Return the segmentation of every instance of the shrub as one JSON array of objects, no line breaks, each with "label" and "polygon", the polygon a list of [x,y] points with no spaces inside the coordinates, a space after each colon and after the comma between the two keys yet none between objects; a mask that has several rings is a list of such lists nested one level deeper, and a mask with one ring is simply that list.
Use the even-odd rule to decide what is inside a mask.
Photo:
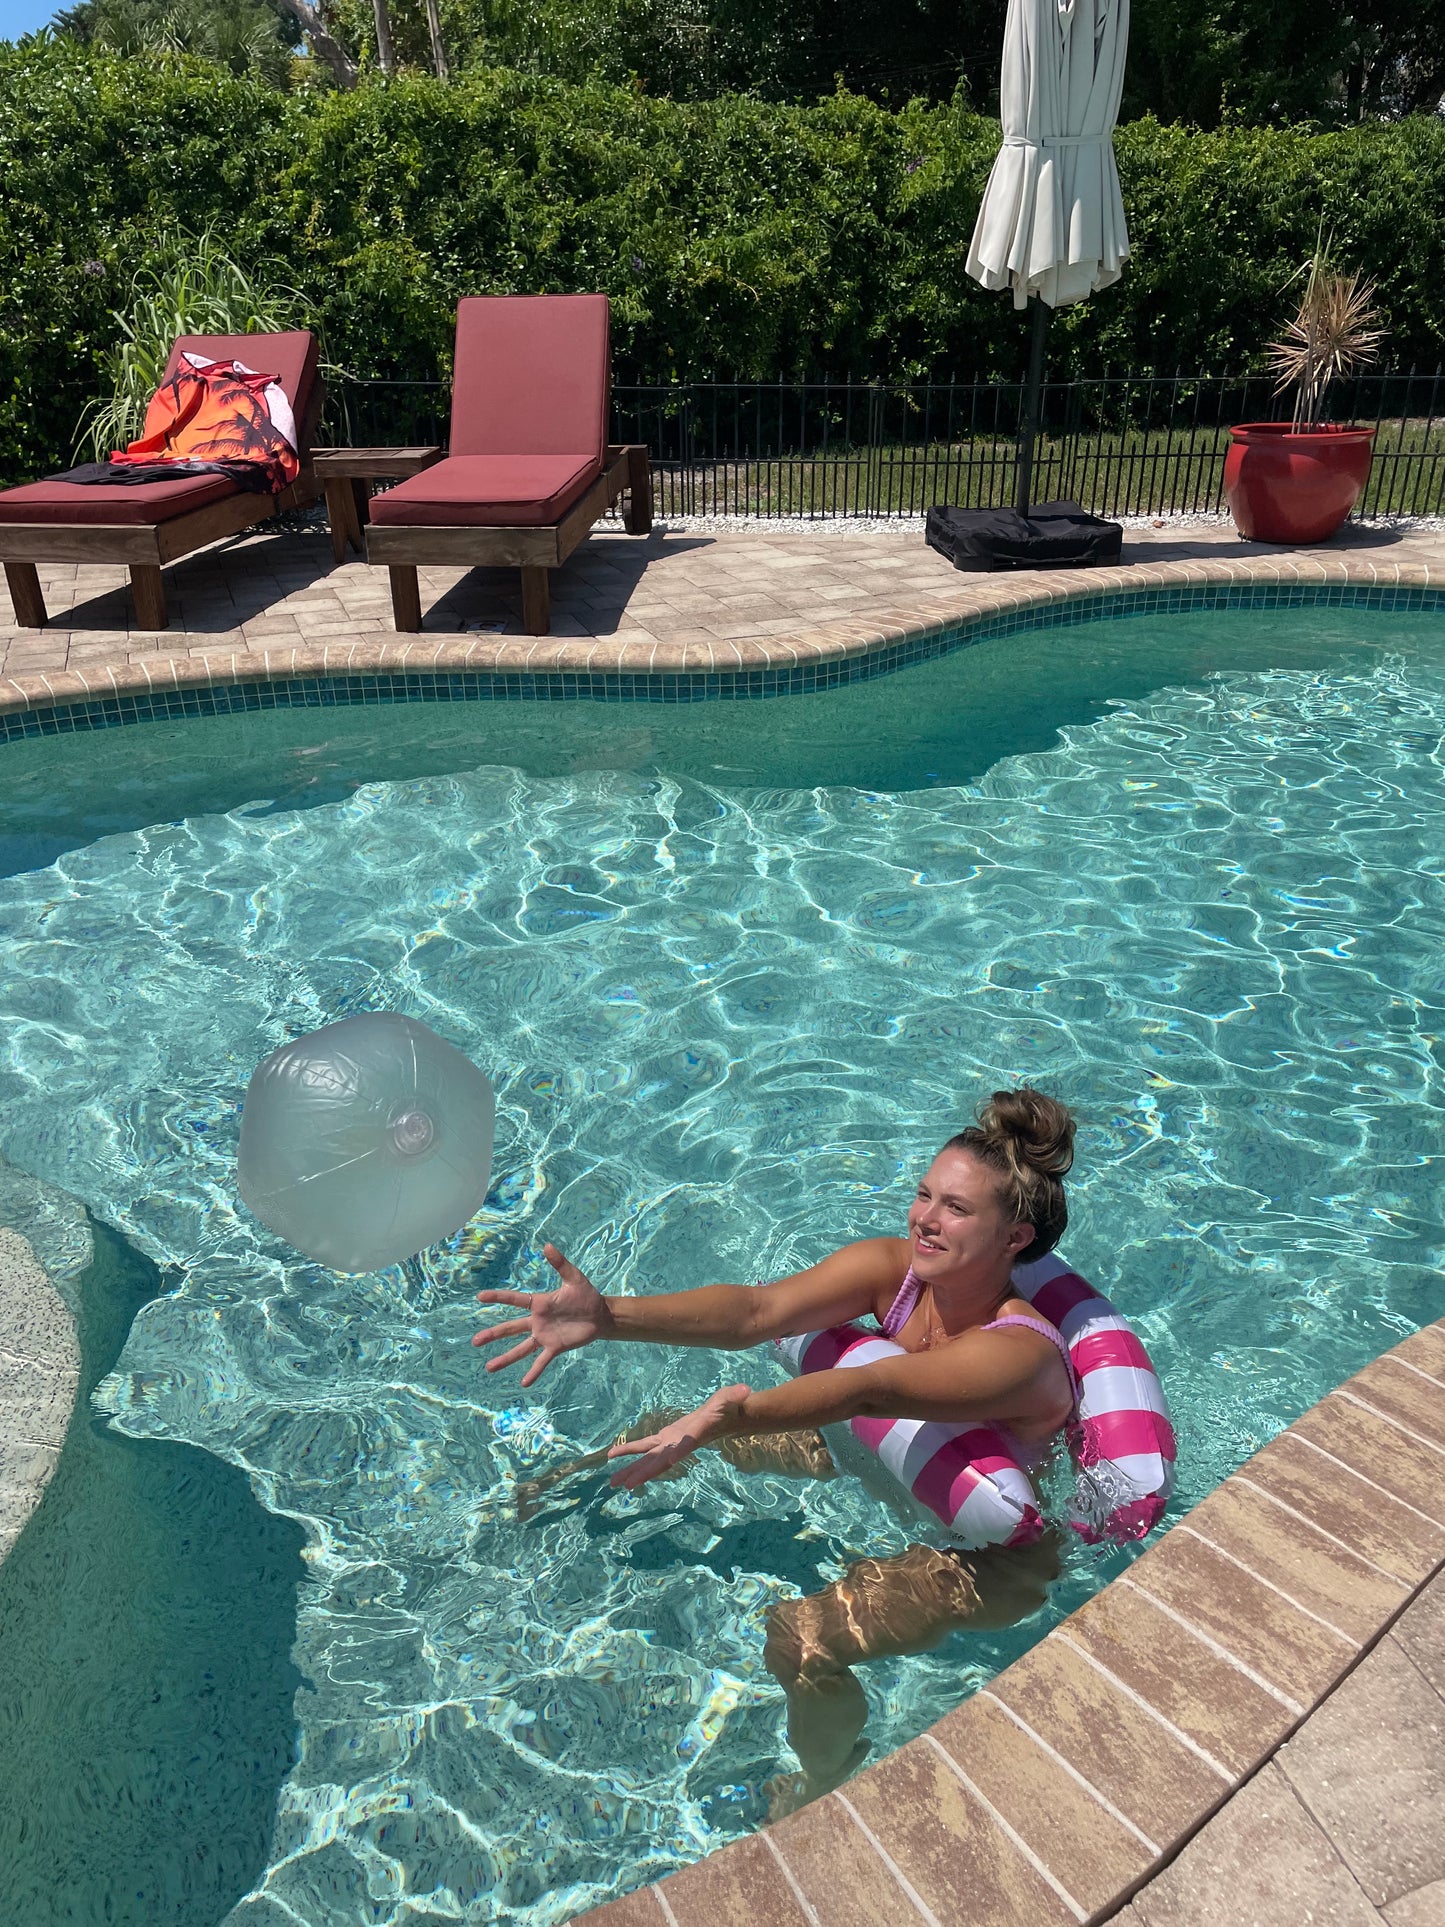
[{"label": "shrub", "polygon": [[[358,375],[424,378],[446,372],[456,298],[463,293],[603,288],[612,297],[617,374],[766,377],[811,372],[887,377],[922,372],[1017,376],[1028,331],[1006,297],[987,294],[965,276],[964,257],[998,136],[997,124],[956,107],[913,103],[896,112],[843,92],[804,109],[735,95],[692,104],[647,97],[630,88],[482,69],[449,87],[421,75],[346,92],[284,94],[190,58],[122,58],[41,38],[0,50],[0,460],[9,476],[34,473],[68,456],[78,418],[118,340],[122,290],[176,226],[213,230],[243,271],[285,275],[334,363]],[[1420,118],[1329,132],[1229,128],[1207,135],[1143,119],[1120,128],[1116,143],[1135,255],[1119,285],[1056,318],[1052,369],[1257,367],[1290,306],[1285,286],[1325,220],[1340,261],[1374,281],[1390,327],[1389,358],[1434,366],[1445,347],[1445,123]]]},{"label": "shrub", "polygon": [[126,59],[85,50],[69,40],[36,40],[0,48],[0,460],[8,476],[34,474],[68,460],[83,407],[103,386],[101,362],[121,341],[115,315],[134,272],[154,253],[165,229],[215,225],[242,262],[276,252],[293,259],[289,224],[276,203],[276,184],[287,163],[286,96],[210,65],[190,61]]}]

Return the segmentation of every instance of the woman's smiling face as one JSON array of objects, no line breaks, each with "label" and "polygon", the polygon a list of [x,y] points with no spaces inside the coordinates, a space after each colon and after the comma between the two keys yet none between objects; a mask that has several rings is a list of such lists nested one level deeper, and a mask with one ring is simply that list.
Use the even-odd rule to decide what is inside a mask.
[{"label": "woman's smiling face", "polygon": [[965,1150],[941,1150],[921,1182],[908,1216],[912,1266],[918,1278],[932,1282],[955,1278],[1001,1279],[1016,1261],[1018,1253],[1034,1241],[1033,1227],[1011,1219],[1003,1209],[1000,1176]]}]

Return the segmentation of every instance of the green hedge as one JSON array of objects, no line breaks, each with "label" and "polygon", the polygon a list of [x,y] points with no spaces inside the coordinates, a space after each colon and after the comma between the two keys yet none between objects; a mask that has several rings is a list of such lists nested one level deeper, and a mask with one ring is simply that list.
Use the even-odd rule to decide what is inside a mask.
[{"label": "green hedge", "polygon": [[[604,288],[613,298],[618,374],[901,374],[1017,375],[1026,331],[1007,299],[983,293],[963,272],[969,235],[998,136],[996,124],[954,109],[915,104],[895,113],[846,93],[804,109],[733,96],[693,104],[494,69],[449,87],[419,76],[339,94],[282,94],[195,61],[111,58],[61,40],[0,48],[0,464],[11,478],[62,461],[131,270],[159,226],[216,224],[241,260],[283,259],[333,362],[357,375],[430,377],[445,370],[456,298],[466,292]],[[1120,128],[1117,145],[1135,257],[1119,286],[1059,316],[1052,341],[1055,369],[1240,367],[1254,361],[1287,307],[1283,284],[1312,248],[1321,218],[1334,230],[1337,256],[1377,277],[1392,326],[1391,361],[1435,366],[1445,346],[1445,123],[1418,119],[1325,133],[1234,128],[1207,135],[1143,120]]]}]

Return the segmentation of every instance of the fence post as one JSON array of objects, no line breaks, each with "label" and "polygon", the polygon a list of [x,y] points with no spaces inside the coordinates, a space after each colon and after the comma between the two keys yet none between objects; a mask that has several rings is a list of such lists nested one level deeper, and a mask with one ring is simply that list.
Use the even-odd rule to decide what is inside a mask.
[{"label": "fence post", "polygon": [[867,445],[864,513],[869,515],[878,513],[879,478],[881,470],[881,428],[882,408],[880,383],[874,378],[868,385]]}]

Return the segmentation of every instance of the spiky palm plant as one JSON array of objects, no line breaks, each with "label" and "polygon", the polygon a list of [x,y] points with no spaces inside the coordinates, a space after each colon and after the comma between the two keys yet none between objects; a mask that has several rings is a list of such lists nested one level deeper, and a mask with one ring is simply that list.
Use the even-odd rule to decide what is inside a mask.
[{"label": "spiky palm plant", "polygon": [[131,277],[125,309],[112,312],[121,333],[104,362],[110,390],[88,406],[77,430],[76,454],[103,460],[112,450],[122,449],[140,434],[148,401],[160,383],[176,336],[183,334],[235,334],[278,331],[297,324],[302,296],[279,281],[284,266],[272,261],[253,273],[236,262],[212,228],[196,236],[176,229],[160,234]]},{"label": "spiky palm plant", "polygon": [[300,40],[298,25],[280,0],[81,0],[56,16],[54,30],[105,50],[128,56],[189,54],[216,61],[237,73],[251,73],[280,88],[289,82],[292,58]]},{"label": "spiky palm plant", "polygon": [[1332,381],[1373,363],[1386,334],[1374,305],[1375,287],[1357,271],[1348,275],[1331,268],[1321,245],[1305,271],[1307,277],[1298,312],[1280,339],[1267,349],[1268,366],[1278,377],[1276,395],[1294,386],[1297,394],[1292,424],[1297,432],[1319,428],[1325,395]]}]

